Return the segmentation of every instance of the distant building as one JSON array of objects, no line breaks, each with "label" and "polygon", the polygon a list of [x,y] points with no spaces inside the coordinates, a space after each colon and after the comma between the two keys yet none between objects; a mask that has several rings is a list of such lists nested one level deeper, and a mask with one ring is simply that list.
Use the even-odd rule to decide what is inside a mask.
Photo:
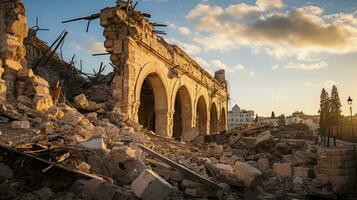
[{"label": "distant building", "polygon": [[300,117],[294,116],[288,116],[290,117],[286,117],[285,120],[285,125],[297,124],[302,123],[303,123],[304,120]]},{"label": "distant building", "polygon": [[[315,134],[317,133],[319,126],[319,116],[315,115],[307,115],[302,112],[303,111],[299,112],[297,111],[293,113],[291,114],[293,115],[286,117],[285,118],[285,125],[301,124],[305,124],[309,129],[310,130]],[[266,118],[262,118],[260,119],[260,123],[270,124],[270,125],[274,126],[278,126],[279,124],[279,118],[277,117],[273,118],[270,117]]]},{"label": "distant building", "polygon": [[250,124],[254,123],[255,122],[255,118],[254,111],[241,109],[240,108],[238,105],[234,105],[231,111],[228,112],[228,129],[232,129],[239,126],[239,125]]},{"label": "distant building", "polygon": [[261,119],[260,123],[267,124],[269,124],[273,126],[278,126],[279,119],[278,118],[274,118],[268,117],[269,118],[265,118]]}]

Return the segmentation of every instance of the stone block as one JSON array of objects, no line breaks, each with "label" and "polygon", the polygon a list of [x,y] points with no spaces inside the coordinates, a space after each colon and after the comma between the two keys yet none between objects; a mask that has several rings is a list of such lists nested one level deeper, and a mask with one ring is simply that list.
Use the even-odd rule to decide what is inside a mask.
[{"label": "stone block", "polygon": [[76,127],[75,130],[75,132],[74,133],[78,135],[79,135],[85,139],[90,139],[92,137],[92,133],[88,130],[84,128],[79,126],[80,127]]},{"label": "stone block", "polygon": [[230,165],[224,164],[216,164],[214,165],[216,169],[217,169],[224,174],[229,174],[233,173],[233,169]]},{"label": "stone block", "polygon": [[4,63],[4,67],[7,68],[12,69],[18,71],[23,68],[22,67],[22,66],[20,62],[18,61],[7,59],[5,59]]},{"label": "stone block", "polygon": [[68,124],[74,126],[75,126],[85,117],[80,113],[79,112],[72,110],[70,110],[65,113],[64,114],[64,118],[63,116],[62,121],[64,124]]},{"label": "stone block", "polygon": [[129,160],[136,160],[140,159],[142,152],[140,149],[135,149],[124,145],[120,147],[115,147],[113,148],[111,153],[113,157],[118,161],[116,162],[123,163]]},{"label": "stone block", "polygon": [[273,166],[273,171],[277,174],[281,176],[287,177],[291,177],[293,175],[292,172],[293,174],[293,169],[291,163],[274,163]]},{"label": "stone block", "polygon": [[50,95],[49,88],[47,86],[37,85],[39,86],[34,86],[33,88],[35,92],[35,94],[39,96],[43,96]]},{"label": "stone block", "polygon": [[81,109],[86,109],[84,108],[88,107],[89,103],[85,95],[83,94],[81,94],[75,97],[74,98],[74,102],[77,107]]},{"label": "stone block", "polygon": [[132,182],[131,187],[135,195],[140,198],[144,200],[162,200],[167,199],[172,187],[168,182],[151,170],[147,169],[146,169]]},{"label": "stone block", "polygon": [[258,169],[263,172],[267,172],[269,169],[269,163],[268,159],[262,158],[258,160],[257,165],[258,165]]},{"label": "stone block", "polygon": [[32,77],[30,77],[30,80],[33,85],[33,86],[37,86],[40,85],[45,86],[49,88],[49,86],[48,81],[47,81],[41,77],[36,75]]},{"label": "stone block", "polygon": [[28,121],[14,121],[11,123],[11,127],[14,129],[29,129],[30,127],[30,122]]},{"label": "stone block", "polygon": [[249,188],[254,187],[260,184],[261,182],[262,176],[262,172],[246,163],[241,162],[237,161],[234,166],[234,173],[238,176],[239,180],[241,180],[245,186]]},{"label": "stone block", "polygon": [[50,120],[51,119],[62,119],[64,117],[64,113],[57,107],[53,106],[49,108],[45,113],[45,118]]},{"label": "stone block", "polygon": [[255,143],[255,145],[261,145],[265,143],[270,141],[270,140],[274,138],[271,134],[269,130],[267,131],[265,131],[257,136]]},{"label": "stone block", "polygon": [[297,176],[298,176],[302,178],[313,178],[314,176],[314,170],[312,168],[304,167],[294,167],[293,173],[295,178]]},{"label": "stone block", "polygon": [[7,32],[15,35],[21,38],[23,38],[27,37],[28,31],[27,22],[27,18],[25,16],[21,15],[17,15],[15,20],[9,23],[8,24],[7,28]]},{"label": "stone block", "polygon": [[88,149],[99,150],[106,150],[107,148],[107,147],[103,139],[101,138],[93,138],[93,139],[80,143],[80,147],[81,146]]},{"label": "stone block", "polygon": [[46,112],[49,108],[53,106],[53,101],[51,96],[49,95],[41,96],[35,95],[34,100],[33,98],[33,103],[34,109],[38,110],[36,111]]}]

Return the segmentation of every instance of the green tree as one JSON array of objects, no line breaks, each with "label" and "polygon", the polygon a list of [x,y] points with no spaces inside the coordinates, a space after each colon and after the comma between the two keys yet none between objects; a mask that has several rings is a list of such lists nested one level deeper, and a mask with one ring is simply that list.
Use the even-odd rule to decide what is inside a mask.
[{"label": "green tree", "polygon": [[339,126],[339,122],[341,118],[341,107],[342,107],[339,96],[337,87],[334,85],[331,92],[331,96],[329,100],[329,114],[328,125],[331,126],[335,126],[338,128]]},{"label": "green tree", "polygon": [[271,118],[275,118],[275,115],[274,111],[272,111]]},{"label": "green tree", "polygon": [[329,109],[330,105],[329,100],[329,95],[323,87],[320,97],[320,135],[322,136],[326,136],[327,134],[327,129],[330,107]]}]

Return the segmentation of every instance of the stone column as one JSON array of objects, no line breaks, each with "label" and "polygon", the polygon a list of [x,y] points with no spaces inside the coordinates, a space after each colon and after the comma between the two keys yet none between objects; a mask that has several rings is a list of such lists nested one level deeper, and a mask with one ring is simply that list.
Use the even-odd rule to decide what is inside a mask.
[{"label": "stone column", "polygon": [[25,46],[23,44],[24,38],[27,37],[28,31],[27,24],[27,20],[25,16],[25,9],[23,5],[20,1],[14,0],[6,0],[0,2],[0,55],[2,62],[2,68],[0,71],[2,75],[3,71],[4,73],[2,77],[4,80],[0,80],[0,89],[1,87],[0,95],[4,97],[4,90],[5,86],[3,85],[5,80],[7,90],[6,96],[10,101],[15,99],[16,87],[16,73],[28,64],[25,58],[26,52]]}]

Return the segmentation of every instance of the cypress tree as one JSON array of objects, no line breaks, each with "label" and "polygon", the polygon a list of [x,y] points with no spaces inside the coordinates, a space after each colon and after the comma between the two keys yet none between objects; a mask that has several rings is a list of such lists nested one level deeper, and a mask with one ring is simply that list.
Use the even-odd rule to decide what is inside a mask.
[{"label": "cypress tree", "polygon": [[320,98],[320,135],[323,137],[327,135],[327,131],[326,133],[328,123],[329,107],[329,95],[323,87]]}]

